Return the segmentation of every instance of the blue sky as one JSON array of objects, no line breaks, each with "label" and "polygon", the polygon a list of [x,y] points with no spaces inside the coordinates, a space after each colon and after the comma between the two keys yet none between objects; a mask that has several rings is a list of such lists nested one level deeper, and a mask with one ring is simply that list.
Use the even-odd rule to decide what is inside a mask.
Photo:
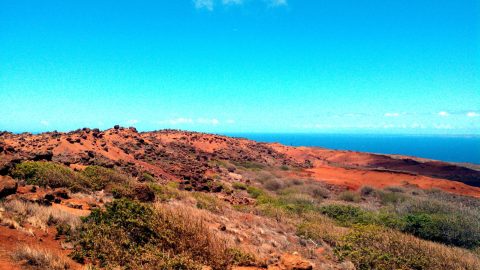
[{"label": "blue sky", "polygon": [[42,1],[0,0],[0,130],[23,131],[70,130],[86,126],[104,128],[119,124],[145,130],[173,128],[213,132],[325,132],[439,134],[480,134],[480,2],[476,0],[364,0],[273,0],[77,1]]}]

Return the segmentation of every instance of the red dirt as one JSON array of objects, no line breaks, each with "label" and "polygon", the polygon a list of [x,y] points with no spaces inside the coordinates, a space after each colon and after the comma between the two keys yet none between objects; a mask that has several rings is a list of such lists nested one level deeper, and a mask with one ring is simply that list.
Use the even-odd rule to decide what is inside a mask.
[{"label": "red dirt", "polygon": [[12,252],[21,247],[26,245],[48,251],[59,256],[68,262],[73,270],[78,269],[78,270],[83,269],[81,265],[75,262],[68,257],[70,251],[62,249],[59,241],[54,238],[56,233],[54,228],[49,228],[49,233],[47,234],[40,230],[36,230],[32,228],[36,236],[30,236],[20,231],[2,226],[0,226],[0,269],[7,269],[18,270],[22,269],[18,263],[13,261],[11,257]]},{"label": "red dirt", "polygon": [[219,171],[211,160],[227,160],[231,162],[254,162],[272,166],[288,165],[301,170],[298,174],[318,180],[354,189],[365,185],[380,187],[395,185],[414,184],[421,188],[439,188],[452,193],[480,197],[480,171],[461,165],[402,156],[384,155],[347,151],[338,151],[320,148],[298,147],[289,147],[278,144],[257,143],[253,141],[209,134],[169,130],[139,133],[134,129],[119,128],[102,131],[85,129],[67,133],[45,133],[37,135],[4,133],[0,134],[0,142],[6,150],[10,145],[14,150],[0,151],[0,169],[12,159],[43,159],[46,153],[50,153],[49,159],[65,164],[80,171],[88,165],[97,165],[115,167],[136,176],[146,172],[160,179],[182,182],[186,179],[190,182],[210,181]]}]

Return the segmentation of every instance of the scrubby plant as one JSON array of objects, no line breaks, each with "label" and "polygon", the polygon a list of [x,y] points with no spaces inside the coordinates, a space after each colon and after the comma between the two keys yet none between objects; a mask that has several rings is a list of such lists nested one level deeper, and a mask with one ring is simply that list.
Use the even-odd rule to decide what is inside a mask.
[{"label": "scrubby plant", "polygon": [[70,265],[66,261],[55,254],[49,251],[43,249],[39,249],[28,246],[23,246],[13,252],[12,257],[16,261],[21,262],[27,266],[31,269],[46,270],[65,270],[70,269]]},{"label": "scrubby plant", "polygon": [[233,188],[236,189],[243,190],[247,190],[247,185],[243,183],[239,182],[234,182],[232,185]]},{"label": "scrubby plant", "polygon": [[360,202],[361,200],[361,198],[359,194],[355,192],[351,191],[343,191],[345,192],[341,192],[338,196],[339,199],[344,201],[351,202]]},{"label": "scrubby plant", "polygon": [[77,260],[88,259],[103,266],[112,268],[117,267],[128,269],[201,269],[202,265],[209,265],[215,270],[226,269],[234,263],[236,256],[225,242],[211,233],[201,220],[197,218],[189,212],[176,208],[162,206],[154,208],[148,205],[125,199],[120,199],[106,205],[105,210],[94,209],[91,215],[83,220],[83,224],[78,234],[75,238],[76,249],[72,256]]},{"label": "scrubby plant", "polygon": [[266,166],[263,164],[257,162],[249,161],[243,161],[241,162],[234,162],[235,165],[247,169],[255,171],[261,170],[265,168]]},{"label": "scrubby plant", "polygon": [[82,189],[86,181],[77,173],[65,166],[54,162],[34,161],[25,161],[16,165],[12,172],[12,176],[15,178],[25,180],[28,184],[41,186],[43,187],[48,186],[53,188],[66,187],[75,190]]},{"label": "scrubby plant", "polygon": [[175,187],[174,183],[169,183],[164,185],[153,183],[147,184],[150,188],[155,194],[156,198],[160,201],[167,201],[173,199],[180,199],[184,197],[178,188]]},{"label": "scrubby plant", "polygon": [[358,270],[366,270],[375,269],[379,270],[400,269],[423,269],[427,270],[448,269],[466,269],[470,270],[479,269],[480,265],[480,259],[471,253],[467,251],[455,248],[451,248],[438,244],[418,239],[412,236],[406,235],[398,232],[373,225],[367,225],[365,226],[357,226],[337,242],[334,250],[336,255],[341,259],[347,258],[354,263]]},{"label": "scrubby plant", "polygon": [[340,224],[345,226],[349,226],[355,224],[370,224],[375,223],[374,216],[373,214],[356,206],[339,204],[331,204],[322,206],[319,210],[321,213],[335,220]]},{"label": "scrubby plant", "polygon": [[405,191],[405,189],[401,187],[395,186],[387,186],[389,187],[385,187],[384,190],[389,192],[398,193],[404,193]]},{"label": "scrubby plant", "polygon": [[18,222],[22,223],[26,222],[35,227],[46,230],[48,226],[55,226],[59,227],[66,232],[67,231],[75,230],[80,224],[80,218],[77,216],[57,208],[44,206],[33,203],[17,200],[13,200],[2,203],[1,205],[5,210],[13,215]]},{"label": "scrubby plant", "polygon": [[448,203],[440,202],[435,200],[415,199],[409,199],[395,206],[395,212],[405,220],[405,225],[401,230],[412,234],[424,239],[467,248],[475,248],[480,246],[480,213],[477,209],[473,209],[462,207],[457,207]]},{"label": "scrubby plant", "polygon": [[99,166],[87,166],[81,173],[87,180],[90,189],[95,190],[95,191],[105,189],[113,184],[117,184],[118,185],[131,183],[133,181],[129,177],[114,170]]},{"label": "scrubby plant", "polygon": [[282,188],[283,187],[283,183],[278,179],[274,179],[269,179],[264,182],[263,185],[266,189],[272,191],[276,191]]},{"label": "scrubby plant", "polygon": [[199,192],[195,192],[194,191],[193,196],[196,200],[196,204],[197,208],[202,209],[204,209],[214,213],[223,213],[223,212],[227,206],[227,204],[223,201],[218,198],[214,195],[206,193]]},{"label": "scrubby plant", "polygon": [[151,175],[151,174],[147,172],[143,172],[141,176],[141,180],[147,182],[156,182],[156,181],[155,177]]},{"label": "scrubby plant", "polygon": [[361,186],[360,193],[362,197],[365,197],[370,196],[375,194],[375,189],[373,187],[369,186],[363,186],[362,188]]},{"label": "scrubby plant", "polygon": [[377,194],[380,199],[381,203],[384,205],[392,204],[396,204],[405,200],[408,198],[407,196],[403,194],[398,192],[384,191],[378,191]]}]

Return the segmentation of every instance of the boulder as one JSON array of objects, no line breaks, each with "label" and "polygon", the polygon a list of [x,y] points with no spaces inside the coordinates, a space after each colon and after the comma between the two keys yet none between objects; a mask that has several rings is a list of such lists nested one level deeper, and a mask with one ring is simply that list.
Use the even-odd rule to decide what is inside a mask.
[{"label": "boulder", "polygon": [[17,193],[16,192],[18,185],[16,181],[12,178],[8,176],[0,176],[0,198],[3,198],[11,194]]},{"label": "boulder", "polygon": [[155,199],[155,194],[148,186],[144,185],[140,185],[136,187],[135,188],[135,196],[139,201],[144,202],[153,202]]},{"label": "boulder", "polygon": [[280,259],[280,263],[282,267],[283,266],[285,270],[309,270],[313,269],[313,264],[308,261],[304,259],[299,255],[296,253],[291,254],[285,253],[287,254],[282,255]]}]

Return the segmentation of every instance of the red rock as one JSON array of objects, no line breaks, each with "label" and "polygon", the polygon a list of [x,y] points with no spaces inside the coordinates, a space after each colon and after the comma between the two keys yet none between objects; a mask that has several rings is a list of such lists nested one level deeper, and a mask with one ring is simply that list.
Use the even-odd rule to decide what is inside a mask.
[{"label": "red rock", "polygon": [[308,261],[304,259],[299,255],[295,253],[291,254],[286,254],[282,255],[280,259],[281,266],[283,266],[285,270],[309,270],[313,269],[313,265]]},{"label": "red rock", "polygon": [[16,193],[17,188],[18,186],[16,181],[12,178],[8,176],[0,176],[0,198],[2,198],[8,196],[8,195]]}]

